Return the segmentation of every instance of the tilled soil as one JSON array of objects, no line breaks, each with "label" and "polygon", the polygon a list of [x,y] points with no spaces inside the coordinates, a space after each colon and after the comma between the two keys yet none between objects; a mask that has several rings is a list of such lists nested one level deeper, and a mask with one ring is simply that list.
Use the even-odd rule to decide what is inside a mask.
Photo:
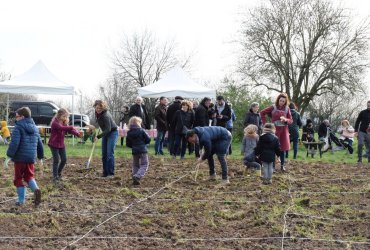
[{"label": "tilled soil", "polygon": [[[264,185],[254,172],[245,169],[239,161],[229,160],[230,185],[222,186],[219,179],[212,181],[208,180],[208,167],[204,164],[200,168],[195,182],[195,159],[177,160],[150,157],[150,169],[138,187],[131,184],[131,159],[116,159],[116,175],[112,179],[100,177],[102,169],[101,164],[93,164],[93,168],[86,169],[86,158],[69,158],[68,163],[63,173],[63,181],[55,185],[51,180],[51,161],[46,161],[44,166],[36,166],[36,178],[42,190],[42,204],[36,208],[32,204],[32,195],[29,191],[26,204],[21,207],[15,207],[16,193],[12,181],[13,174],[10,170],[1,172],[0,183],[0,249],[24,249],[28,248],[59,249],[271,249],[370,249],[370,166],[358,167],[353,165],[305,164],[291,160],[288,165],[288,173],[275,172],[272,185]],[[217,164],[216,170],[220,175],[220,168]],[[93,161],[100,163],[99,159]]]}]

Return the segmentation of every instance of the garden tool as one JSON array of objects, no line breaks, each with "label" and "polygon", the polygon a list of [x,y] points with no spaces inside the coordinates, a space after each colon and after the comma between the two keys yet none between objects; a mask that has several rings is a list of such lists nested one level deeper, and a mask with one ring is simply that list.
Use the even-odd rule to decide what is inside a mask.
[{"label": "garden tool", "polygon": [[[91,168],[90,165],[92,161],[92,158],[94,151],[97,141],[97,140],[93,142],[92,150],[91,151],[88,161],[86,165],[86,169],[90,169]],[[97,133],[98,135],[100,132],[100,127]]]}]

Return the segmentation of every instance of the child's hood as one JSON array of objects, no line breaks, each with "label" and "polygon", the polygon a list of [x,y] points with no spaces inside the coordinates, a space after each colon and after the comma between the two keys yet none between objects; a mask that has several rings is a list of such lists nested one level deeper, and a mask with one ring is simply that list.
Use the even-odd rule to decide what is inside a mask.
[{"label": "child's hood", "polygon": [[0,121],[0,126],[2,127],[6,127],[7,126],[7,122],[5,121]]},{"label": "child's hood", "polygon": [[141,132],[142,128],[140,127],[135,125],[131,125],[130,128],[130,130],[128,132],[130,135],[131,136],[135,138],[135,137],[139,137],[141,134]]},{"label": "child's hood", "polygon": [[38,129],[34,122],[31,118],[24,118],[24,119],[17,121],[16,125],[21,127],[29,134],[33,134],[38,133]]},{"label": "child's hood", "polygon": [[266,134],[262,134],[260,138],[260,140],[265,141],[263,142],[271,143],[276,140],[276,136],[274,134],[270,133],[264,133]]}]

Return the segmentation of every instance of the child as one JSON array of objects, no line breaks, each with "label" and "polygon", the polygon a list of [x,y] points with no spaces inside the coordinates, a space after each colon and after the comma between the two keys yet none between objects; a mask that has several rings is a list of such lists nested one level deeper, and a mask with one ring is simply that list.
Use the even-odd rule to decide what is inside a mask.
[{"label": "child", "polygon": [[23,179],[27,183],[29,188],[34,192],[34,203],[37,207],[41,201],[41,192],[34,178],[34,163],[36,160],[36,154],[38,159],[44,158],[44,154],[43,145],[37,128],[31,116],[31,110],[27,107],[23,107],[16,110],[16,122],[9,147],[7,151],[7,156],[11,158],[14,162],[15,171],[14,184],[17,188],[18,200],[16,203],[17,206],[21,206],[25,203],[26,193],[26,189],[23,183]]},{"label": "child", "polygon": [[0,133],[3,139],[4,143],[4,144],[8,144],[10,142],[8,141],[10,137],[11,137],[9,128],[7,126],[7,122],[5,121],[1,121],[0,124],[1,129],[1,133]]},{"label": "child", "polygon": [[141,126],[142,123],[142,119],[136,116],[130,118],[128,126],[129,130],[127,133],[126,146],[132,148],[133,159],[132,174],[133,181],[133,185],[140,185],[140,180],[145,174],[149,166],[147,151],[147,146],[150,142],[150,137]]},{"label": "child", "polygon": [[51,131],[50,138],[48,144],[51,150],[53,158],[53,181],[55,182],[62,179],[61,173],[66,163],[67,158],[66,157],[66,152],[65,148],[64,139],[65,133],[69,133],[74,135],[78,137],[82,137],[82,131],[81,133],[72,126],[68,126],[69,120],[69,114],[67,110],[63,108],[60,108],[57,113],[53,119],[51,125]]},{"label": "child", "polygon": [[260,138],[257,144],[255,151],[256,156],[259,156],[259,158],[262,162],[263,172],[263,176],[264,184],[272,184],[272,179],[273,167],[275,160],[275,155],[279,156],[281,152],[280,148],[280,144],[278,139],[275,135],[275,128],[274,124],[270,123],[266,123],[263,129],[263,133]]},{"label": "child", "polygon": [[256,174],[257,176],[261,176],[261,166],[256,160],[254,149],[256,148],[259,138],[258,131],[258,127],[253,124],[249,124],[244,130],[244,136],[242,141],[242,145],[241,152],[244,156],[244,164],[245,164],[247,168],[251,168],[257,170]]},{"label": "child", "polygon": [[94,142],[94,139],[96,135],[96,131],[94,130],[96,130],[95,126],[91,125],[88,125],[84,128],[86,128],[86,131],[83,136],[83,140],[82,143],[84,143],[88,140],[90,139],[91,142]]}]

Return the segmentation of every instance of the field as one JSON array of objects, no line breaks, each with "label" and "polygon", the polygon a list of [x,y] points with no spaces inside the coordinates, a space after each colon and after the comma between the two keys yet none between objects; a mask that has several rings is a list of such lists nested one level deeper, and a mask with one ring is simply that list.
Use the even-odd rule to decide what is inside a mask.
[{"label": "field", "polygon": [[[150,169],[140,186],[131,186],[130,161],[127,157],[117,157],[116,178],[108,179],[99,177],[101,173],[100,159],[95,157],[93,167],[90,171],[85,169],[87,157],[73,157],[69,158],[62,183],[55,185],[51,182],[51,161],[47,160],[43,166],[37,166],[36,176],[43,193],[43,202],[37,209],[32,206],[32,197],[30,193],[26,206],[19,208],[15,207],[15,189],[12,183],[12,171],[3,171],[0,180],[0,249],[24,249],[28,248],[57,249],[267,249],[370,249],[370,167],[358,167],[352,164],[343,163],[330,164],[319,162],[310,163],[290,160],[288,164],[289,173],[281,174],[278,170],[274,175],[272,185],[263,185],[260,179],[251,172],[244,170],[239,159],[228,159],[231,183],[227,187],[220,185],[220,180],[212,181],[208,180],[208,169],[206,165],[200,167],[196,182],[194,160],[190,157],[183,161],[157,157],[150,157]],[[217,164],[216,168],[219,174],[221,169]]]}]

